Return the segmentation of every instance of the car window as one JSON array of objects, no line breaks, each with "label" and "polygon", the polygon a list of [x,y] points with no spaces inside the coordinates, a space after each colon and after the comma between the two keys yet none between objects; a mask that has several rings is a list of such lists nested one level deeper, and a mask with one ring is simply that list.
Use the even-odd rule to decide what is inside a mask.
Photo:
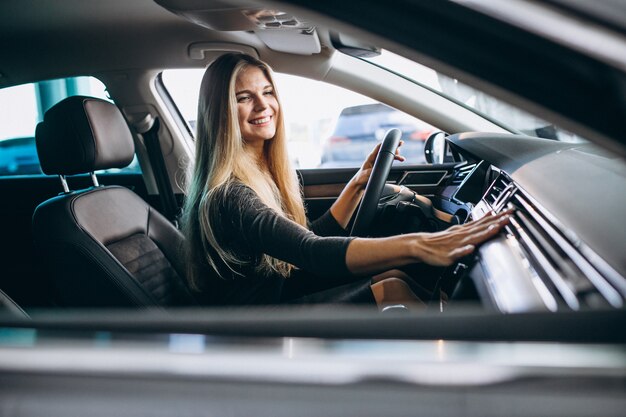
[{"label": "car window", "polygon": [[[289,153],[295,168],[317,168],[356,167],[360,165],[377,143],[382,140],[386,131],[392,128],[398,128],[403,132],[402,137],[404,141],[402,152],[409,163],[418,164],[425,163],[423,152],[424,141],[431,132],[438,129],[412,116],[377,102],[367,97],[331,84],[291,75],[276,73],[275,77],[285,116]],[[193,131],[195,127],[199,87],[204,70],[199,69],[165,70],[162,75],[163,83],[183,116]]]},{"label": "car window", "polygon": [[386,50],[382,50],[380,55],[365,58],[366,61],[398,74],[408,79],[432,89],[449,98],[496,122],[512,131],[517,131],[526,135],[531,136],[568,142],[585,142],[584,138],[573,134],[555,125],[481,91],[420,64]]},{"label": "car window", "polygon": [[[0,89],[0,176],[29,175],[43,175],[39,162],[35,142],[35,130],[38,123],[43,120],[44,113],[55,104],[67,97],[77,95],[83,95],[95,97],[111,101],[102,82],[92,77],[73,77],[61,79],[49,80]],[[141,172],[136,157],[127,168],[122,169],[97,171],[97,173],[110,172]]]}]

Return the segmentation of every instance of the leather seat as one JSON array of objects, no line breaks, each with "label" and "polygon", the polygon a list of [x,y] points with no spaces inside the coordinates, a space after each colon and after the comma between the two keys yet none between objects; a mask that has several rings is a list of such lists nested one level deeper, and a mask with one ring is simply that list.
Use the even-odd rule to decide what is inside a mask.
[{"label": "leather seat", "polygon": [[28,314],[4,292],[0,289],[0,316],[12,317],[29,318]]},{"label": "leather seat", "polygon": [[[73,307],[158,307],[195,305],[194,300],[184,282],[184,266],[181,261],[180,251],[184,237],[169,221],[133,192],[121,186],[98,186],[93,172],[100,169],[123,168],[132,161],[134,154],[133,140],[127,124],[118,108],[109,102],[91,97],[75,96],[61,101],[46,112],[36,131],[36,143],[42,170],[49,175],[59,175],[66,191],[38,205],[33,218],[33,231],[36,247],[50,271],[60,304]],[[64,176],[91,172],[95,185],[87,189],[68,191]]]}]

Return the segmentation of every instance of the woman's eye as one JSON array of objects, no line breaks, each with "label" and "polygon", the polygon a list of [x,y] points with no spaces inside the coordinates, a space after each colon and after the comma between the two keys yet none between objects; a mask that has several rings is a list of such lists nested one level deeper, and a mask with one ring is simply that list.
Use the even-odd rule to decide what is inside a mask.
[{"label": "woman's eye", "polygon": [[248,96],[241,96],[237,97],[237,102],[241,103],[242,102],[248,101],[251,98]]},{"label": "woman's eye", "polygon": [[265,91],[264,94],[267,95],[272,96],[274,95],[274,91],[272,90],[268,90],[270,91]]}]

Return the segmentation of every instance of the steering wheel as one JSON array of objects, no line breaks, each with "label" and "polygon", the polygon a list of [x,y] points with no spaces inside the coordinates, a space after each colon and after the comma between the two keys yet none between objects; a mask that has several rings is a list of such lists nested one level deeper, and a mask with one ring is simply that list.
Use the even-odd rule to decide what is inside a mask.
[{"label": "steering wheel", "polygon": [[394,128],[389,130],[386,134],[378,153],[374,164],[360,205],[357,212],[350,236],[366,236],[376,213],[378,203],[393,161],[395,157],[395,153],[400,141],[402,133],[399,129]]}]

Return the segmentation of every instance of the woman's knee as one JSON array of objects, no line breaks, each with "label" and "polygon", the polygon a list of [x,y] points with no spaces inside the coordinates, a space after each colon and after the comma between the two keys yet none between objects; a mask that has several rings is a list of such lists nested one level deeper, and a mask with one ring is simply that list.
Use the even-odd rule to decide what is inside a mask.
[{"label": "woman's knee", "polygon": [[371,288],[378,306],[381,309],[387,306],[395,304],[403,304],[410,309],[424,309],[426,306],[415,294],[407,283],[403,279],[396,277],[389,277],[378,281],[371,285]]}]

